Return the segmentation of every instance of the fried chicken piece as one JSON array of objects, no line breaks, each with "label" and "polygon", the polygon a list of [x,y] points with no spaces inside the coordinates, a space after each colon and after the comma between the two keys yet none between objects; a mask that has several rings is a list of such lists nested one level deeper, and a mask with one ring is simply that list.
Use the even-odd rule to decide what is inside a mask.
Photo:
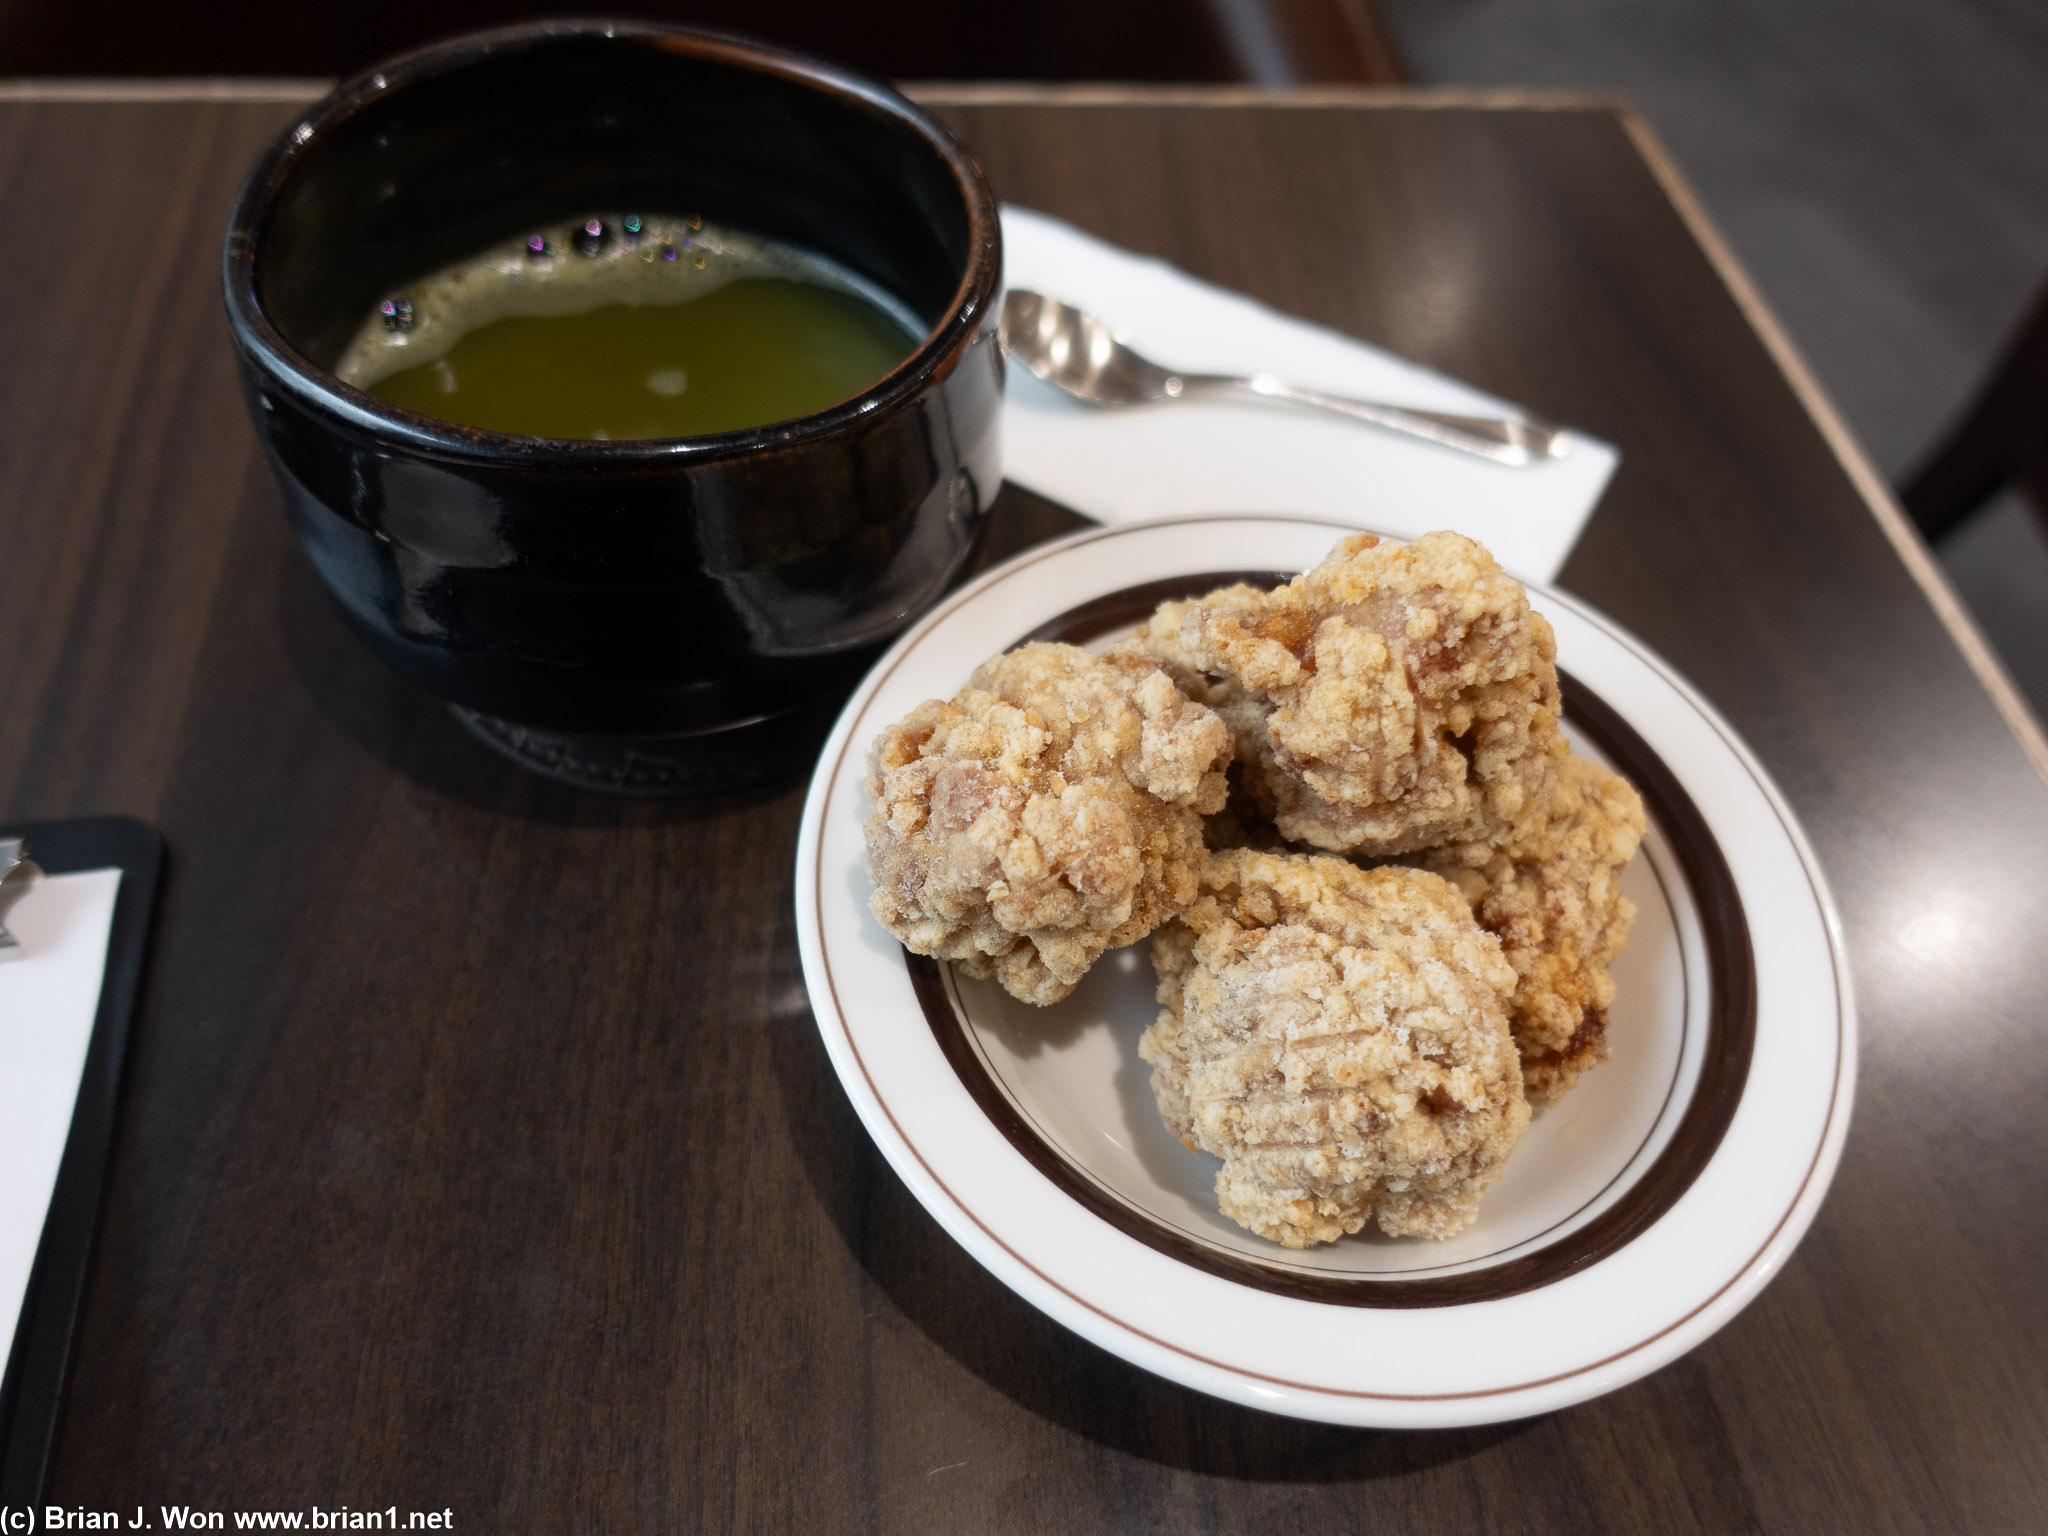
[{"label": "fried chicken piece", "polygon": [[1239,850],[1212,855],[1203,871],[1201,897],[1152,941],[1161,1013],[1139,1042],[1164,1122],[1190,1147],[1224,1159],[1216,1186],[1221,1212],[1242,1226],[1293,1249],[1334,1240],[1375,1220],[1386,1234],[1449,1237],[1467,1225],[1529,1120],[1529,1110],[1504,1007],[1516,980],[1495,939],[1481,931],[1457,889],[1433,874],[1406,868],[1362,869],[1342,858]]},{"label": "fried chicken piece", "polygon": [[866,829],[872,912],[913,952],[958,961],[972,976],[993,976],[1020,1001],[1044,1005],[1064,997],[1103,951],[1135,942],[1184,909],[1197,893],[1203,850],[1201,815],[1222,808],[1231,737],[1215,712],[1182,696],[1154,660],[1136,653],[1107,660],[1070,645],[1032,644],[984,663],[952,702],[929,700],[876,739],[864,783],[870,804]]},{"label": "fried chicken piece", "polygon": [[1384,544],[1370,533],[1348,537],[1316,568],[1271,593],[1240,584],[1173,608],[1179,627],[1169,636],[1162,616],[1130,643],[1154,653],[1169,670],[1207,676],[1205,701],[1230,723],[1246,787],[1286,838],[1329,850],[1382,858],[1450,842],[1501,842],[1542,805],[1563,752],[1553,631],[1480,544],[1457,534],[1437,531],[1405,545]]},{"label": "fried chicken piece", "polygon": [[1429,851],[1415,862],[1452,880],[1464,891],[1481,926],[1498,937],[1518,979],[1510,1009],[1511,1026],[1521,1057],[1525,1092],[1536,1105],[1553,1103],[1572,1087],[1584,1071],[1608,1059],[1607,1015],[1616,991],[1609,967],[1626,944],[1636,907],[1620,890],[1620,874],[1638,848],[1646,824],[1641,799],[1627,780],[1594,762],[1571,755],[1562,762],[1542,816],[1527,824],[1504,849],[1475,844]]}]

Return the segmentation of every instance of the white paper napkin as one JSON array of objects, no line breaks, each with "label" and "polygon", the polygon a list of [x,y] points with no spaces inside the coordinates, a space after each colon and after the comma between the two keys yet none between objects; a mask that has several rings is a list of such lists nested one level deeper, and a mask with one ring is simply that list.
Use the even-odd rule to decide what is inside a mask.
[{"label": "white paper napkin", "polygon": [[[1576,432],[1568,456],[1537,466],[1514,469],[1313,412],[1256,404],[1194,402],[1112,409],[1083,406],[1010,364],[1004,418],[1005,478],[1108,524],[1186,513],[1272,511],[1328,515],[1401,537],[1449,527],[1482,541],[1511,572],[1540,581],[1555,576],[1617,465],[1617,450]],[[1509,404],[1339,333],[1290,317],[1027,208],[1002,208],[1006,286],[1047,292],[1100,316],[1141,351],[1172,368],[1225,373],[1272,372],[1292,382],[1369,399],[1466,413],[1509,412]]]},{"label": "white paper napkin", "polygon": [[9,910],[7,926],[24,947],[22,957],[0,965],[0,1362],[7,1358],[65,1147],[98,1008],[121,870],[109,869],[44,877]]}]

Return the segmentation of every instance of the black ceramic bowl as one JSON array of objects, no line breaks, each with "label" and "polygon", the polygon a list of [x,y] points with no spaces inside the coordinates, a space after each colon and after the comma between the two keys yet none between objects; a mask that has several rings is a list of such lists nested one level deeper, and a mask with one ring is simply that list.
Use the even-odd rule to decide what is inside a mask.
[{"label": "black ceramic bowl", "polygon": [[[564,776],[621,787],[676,787],[653,760],[677,759],[682,787],[699,781],[691,753],[749,723],[819,712],[959,573],[999,480],[1000,250],[996,204],[979,169],[941,124],[883,85],[739,38],[637,23],[548,22],[474,35],[398,59],[320,101],[262,157],[236,197],[222,254],[225,295],[250,406],[298,538],[364,643],[403,676],[453,702],[491,739]],[[752,430],[676,440],[561,441],[476,430],[400,409],[344,383],[329,370],[367,313],[415,279],[538,225],[613,207],[693,215],[818,249],[881,285],[929,326],[921,347],[865,393],[815,415]]]}]

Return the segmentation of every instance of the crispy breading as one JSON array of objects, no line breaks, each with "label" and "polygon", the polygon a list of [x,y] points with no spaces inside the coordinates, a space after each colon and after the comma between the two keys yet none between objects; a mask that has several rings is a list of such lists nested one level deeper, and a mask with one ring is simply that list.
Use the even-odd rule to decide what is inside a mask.
[{"label": "crispy breading", "polygon": [[1129,645],[1153,652],[1179,678],[1203,677],[1202,698],[1230,724],[1246,788],[1286,838],[1329,850],[1378,857],[1412,852],[1447,842],[1502,842],[1541,805],[1563,752],[1553,633],[1515,581],[1474,540],[1440,531],[1397,546],[1365,533],[1346,539],[1319,566],[1274,591],[1233,585],[1191,603],[1167,605]]},{"label": "crispy breading", "polygon": [[1516,975],[1453,885],[1408,867],[1364,870],[1341,858],[1237,850],[1209,857],[1199,900],[1152,940],[1161,1013],[1139,1042],[1163,1119],[1187,1145],[1224,1159],[1216,1187],[1222,1213],[1250,1230],[1294,1249],[1333,1240],[1375,1221],[1387,1234],[1447,1237],[1465,1227],[1530,1119],[1505,1009]]},{"label": "crispy breading", "polygon": [[1625,946],[1635,913],[1634,905],[1620,890],[1621,871],[1635,853],[1645,829],[1645,815],[1639,795],[1625,779],[1598,764],[1574,755],[1563,760],[1542,816],[1527,824],[1505,848],[1473,845],[1432,850],[1415,862],[1454,881],[1465,892],[1482,927],[1498,937],[1518,979],[1509,1015],[1521,1057],[1526,1093],[1538,1105],[1556,1102],[1588,1068],[1609,1059],[1606,1019],[1616,991],[1609,967]]},{"label": "crispy breading", "polygon": [[929,700],[880,735],[871,750],[865,784],[870,804],[866,828],[872,911],[911,951],[959,962],[972,975],[994,977],[1022,1001],[1046,1005],[1066,995],[1100,953],[1141,939],[1194,900],[1203,853],[1201,816],[1223,805],[1230,734],[1215,712],[1182,696],[1155,662],[1137,652],[1106,659],[1069,645],[1032,644],[984,663],[952,702]]}]

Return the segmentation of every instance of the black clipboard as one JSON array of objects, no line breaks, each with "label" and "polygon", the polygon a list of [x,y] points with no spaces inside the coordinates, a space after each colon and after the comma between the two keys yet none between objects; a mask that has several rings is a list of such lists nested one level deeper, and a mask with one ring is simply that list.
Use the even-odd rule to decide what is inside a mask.
[{"label": "black clipboard", "polygon": [[117,867],[121,872],[110,929],[106,968],[70,1128],[0,1388],[0,1506],[35,1507],[43,1503],[63,1389],[68,1375],[109,1155],[119,1086],[164,859],[164,841],[152,827],[129,817],[107,817],[0,826],[0,835],[26,838],[26,854],[49,875]]}]

